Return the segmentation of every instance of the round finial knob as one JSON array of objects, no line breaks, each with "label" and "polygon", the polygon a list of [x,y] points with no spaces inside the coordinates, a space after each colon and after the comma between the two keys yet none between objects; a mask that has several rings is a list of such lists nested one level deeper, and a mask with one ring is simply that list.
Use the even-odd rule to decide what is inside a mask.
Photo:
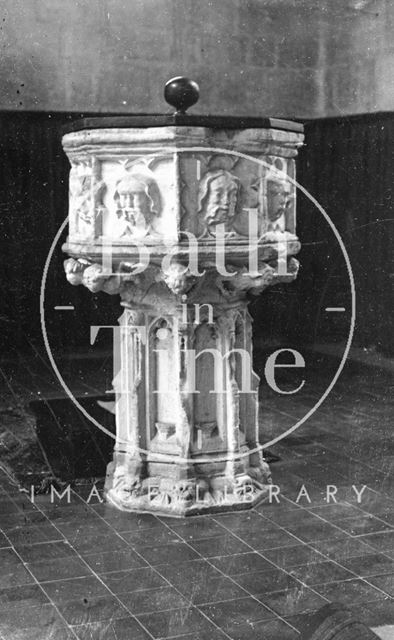
[{"label": "round finial knob", "polygon": [[179,76],[171,79],[165,84],[164,94],[165,100],[172,106],[176,108],[176,113],[185,113],[186,109],[195,104],[199,98],[199,87],[197,83],[187,77]]}]

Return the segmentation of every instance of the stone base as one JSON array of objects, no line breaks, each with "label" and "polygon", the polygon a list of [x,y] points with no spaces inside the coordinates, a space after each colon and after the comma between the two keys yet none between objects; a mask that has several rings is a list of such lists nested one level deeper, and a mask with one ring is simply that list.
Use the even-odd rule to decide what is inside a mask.
[{"label": "stone base", "polygon": [[240,474],[231,479],[222,475],[208,479],[192,478],[181,480],[159,477],[149,477],[136,483],[135,478],[114,478],[114,463],[108,465],[104,494],[107,501],[123,511],[179,517],[248,509],[253,507],[268,496],[271,481],[268,465],[264,463],[264,470],[259,470],[260,477],[259,481],[248,474]]}]

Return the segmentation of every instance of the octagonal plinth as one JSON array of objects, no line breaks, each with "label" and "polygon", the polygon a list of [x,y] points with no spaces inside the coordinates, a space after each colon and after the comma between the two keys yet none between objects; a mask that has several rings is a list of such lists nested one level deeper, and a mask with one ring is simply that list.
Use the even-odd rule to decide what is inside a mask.
[{"label": "octagonal plinth", "polygon": [[247,307],[249,300],[276,282],[294,280],[299,265],[294,257],[300,246],[295,233],[294,157],[303,137],[299,132],[268,128],[257,128],[231,131],[195,126],[145,128],[109,128],[75,131],[63,137],[63,146],[71,162],[69,236],[64,249],[71,257],[64,263],[69,283],[119,295],[124,310],[114,335],[116,438],[113,460],[108,466],[105,493],[107,500],[124,510],[186,515],[208,511],[250,507],[266,495],[271,479],[258,439],[258,377],[252,372],[252,329]]}]

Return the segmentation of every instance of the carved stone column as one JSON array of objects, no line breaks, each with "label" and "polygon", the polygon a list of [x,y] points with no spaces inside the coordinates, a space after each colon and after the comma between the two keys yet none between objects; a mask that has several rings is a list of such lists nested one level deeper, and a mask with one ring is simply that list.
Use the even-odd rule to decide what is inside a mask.
[{"label": "carved stone column", "polygon": [[70,187],[69,237],[64,249],[70,256],[65,265],[68,282],[119,295],[123,310],[115,336],[116,360],[119,364],[114,381],[117,429],[113,460],[108,466],[105,490],[106,499],[122,509],[182,515],[252,506],[264,495],[271,480],[268,466],[263,459],[258,436],[258,376],[252,372],[252,328],[247,303],[271,284],[296,278],[298,264],[294,257],[300,247],[295,231],[294,158],[303,138],[301,124],[263,119],[212,118],[178,113],[171,116],[111,118],[83,121],[62,139],[71,164]]}]

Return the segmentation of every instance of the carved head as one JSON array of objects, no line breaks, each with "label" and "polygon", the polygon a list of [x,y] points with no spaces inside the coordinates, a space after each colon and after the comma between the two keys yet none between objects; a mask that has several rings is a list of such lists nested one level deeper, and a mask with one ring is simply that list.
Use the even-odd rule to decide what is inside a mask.
[{"label": "carved head", "polygon": [[208,226],[214,226],[223,223],[230,229],[234,219],[238,212],[239,199],[241,188],[241,183],[238,177],[223,169],[219,169],[214,171],[209,171],[200,182],[199,191],[199,206],[198,213],[204,212],[204,217],[205,221]]},{"label": "carved head", "polygon": [[75,286],[81,284],[83,280],[83,274],[85,269],[87,265],[72,258],[70,258],[64,261],[64,267],[67,279],[69,283]]},{"label": "carved head", "polygon": [[109,276],[105,272],[103,266],[99,264],[93,264],[86,268],[83,274],[83,283],[91,292],[95,293],[101,290],[105,280]]},{"label": "carved head", "polygon": [[176,295],[187,292],[196,282],[196,277],[190,274],[188,268],[181,264],[175,262],[170,264],[168,268],[163,271],[162,278],[170,290]]},{"label": "carved head", "polygon": [[290,202],[290,191],[286,182],[277,180],[267,180],[267,211],[269,220],[273,222],[279,219],[286,212]]},{"label": "carved head", "polygon": [[118,217],[123,217],[133,225],[140,226],[144,224],[148,227],[153,217],[160,215],[160,193],[156,182],[151,176],[134,173],[129,173],[119,180],[116,186],[114,197],[117,207],[117,212]]}]

